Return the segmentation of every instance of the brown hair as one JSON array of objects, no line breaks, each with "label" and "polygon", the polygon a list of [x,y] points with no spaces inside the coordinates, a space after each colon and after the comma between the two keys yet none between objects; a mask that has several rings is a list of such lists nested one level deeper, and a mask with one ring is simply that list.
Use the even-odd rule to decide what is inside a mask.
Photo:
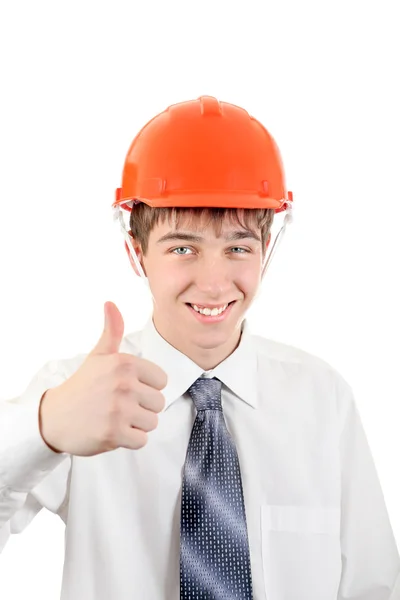
[{"label": "brown hair", "polygon": [[273,222],[275,209],[253,209],[206,207],[193,207],[153,208],[144,203],[140,203],[132,207],[129,223],[132,235],[136,242],[140,243],[143,254],[147,255],[149,235],[155,225],[160,222],[164,223],[167,217],[170,225],[178,229],[182,216],[190,228],[194,223],[197,227],[200,220],[205,217],[204,228],[211,223],[214,229],[215,235],[219,238],[223,221],[226,215],[230,223],[238,223],[241,227],[250,229],[256,227],[261,231],[263,257],[265,253],[265,246]]}]

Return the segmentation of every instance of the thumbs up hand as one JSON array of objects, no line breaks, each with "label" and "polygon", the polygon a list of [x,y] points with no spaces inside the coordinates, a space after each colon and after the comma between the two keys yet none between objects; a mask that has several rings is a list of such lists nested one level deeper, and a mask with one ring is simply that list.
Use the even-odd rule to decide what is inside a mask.
[{"label": "thumbs up hand", "polygon": [[106,302],[104,307],[105,313],[105,323],[103,333],[95,346],[75,373],[60,385],[46,391],[42,397],[39,410],[39,421],[41,435],[49,447],[56,452],[63,452],[79,456],[92,456],[122,447],[136,450],[143,447],[148,441],[148,432],[154,430],[158,424],[158,413],[165,407],[165,399],[161,391],[167,384],[167,374],[159,367],[150,361],[125,353],[120,353],[119,349],[124,333],[124,323],[122,315],[114,303]]}]

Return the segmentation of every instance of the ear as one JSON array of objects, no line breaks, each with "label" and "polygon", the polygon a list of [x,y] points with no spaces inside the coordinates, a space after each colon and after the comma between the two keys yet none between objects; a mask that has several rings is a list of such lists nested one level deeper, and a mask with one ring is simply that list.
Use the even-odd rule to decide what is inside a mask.
[{"label": "ear", "polygon": [[[135,239],[130,231],[128,233],[131,239],[134,250],[135,250],[138,257],[139,261],[146,276],[146,272],[143,263],[143,257],[140,245]],[[126,252],[127,252],[131,265],[134,270],[136,274],[136,275],[140,277],[140,274],[134,261],[131,255],[127,242],[125,241],[124,243]]]}]

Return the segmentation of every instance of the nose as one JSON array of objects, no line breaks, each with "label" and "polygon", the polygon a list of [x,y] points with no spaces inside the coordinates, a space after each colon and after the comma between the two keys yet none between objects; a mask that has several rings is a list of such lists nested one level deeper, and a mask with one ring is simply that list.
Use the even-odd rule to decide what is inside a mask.
[{"label": "nose", "polygon": [[194,276],[194,280],[197,288],[201,294],[201,297],[205,299],[226,300],[229,292],[232,288],[232,275],[230,267],[225,258],[210,257],[210,258],[198,261],[196,270]]}]

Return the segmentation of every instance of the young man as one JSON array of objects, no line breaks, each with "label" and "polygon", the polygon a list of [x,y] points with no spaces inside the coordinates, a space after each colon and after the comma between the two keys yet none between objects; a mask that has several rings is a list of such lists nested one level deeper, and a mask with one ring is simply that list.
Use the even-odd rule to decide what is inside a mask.
[{"label": "young man", "polygon": [[266,265],[273,213],[288,209],[293,197],[286,190],[278,148],[266,129],[241,108],[203,96],[197,100],[174,105],[148,123],[133,141],[125,162],[122,185],[112,206],[122,225],[121,209],[130,211],[130,233],[122,226],[132,267],[150,285],[154,312],[143,330],[125,335],[123,319],[114,303],[105,303],[105,331],[90,354],[45,364],[21,397],[3,404],[0,443],[0,548],[11,534],[22,531],[43,506],[59,515],[67,525],[62,600],[176,600],[284,600],[394,600],[400,598],[400,561],[379,481],[350,386],[337,371],[315,356],[251,333],[245,316],[258,291]]}]

